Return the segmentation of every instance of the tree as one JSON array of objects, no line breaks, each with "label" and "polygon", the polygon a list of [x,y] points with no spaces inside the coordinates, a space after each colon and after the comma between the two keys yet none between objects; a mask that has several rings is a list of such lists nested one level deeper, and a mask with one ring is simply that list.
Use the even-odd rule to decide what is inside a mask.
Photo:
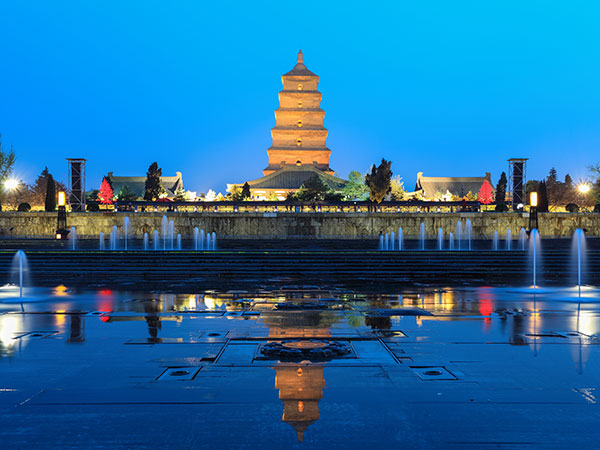
[{"label": "tree", "polygon": [[178,187],[175,192],[174,195],[174,200],[178,202],[182,202],[185,201],[185,189],[184,191],[183,187]]},{"label": "tree", "polygon": [[377,167],[373,165],[370,174],[365,175],[365,183],[368,187],[370,191],[369,196],[372,202],[380,203],[391,190],[391,179],[392,175],[391,166],[391,161],[387,161],[382,158],[381,164]]},{"label": "tree", "polygon": [[495,203],[498,204],[504,204],[506,199],[507,180],[506,173],[502,172],[496,187]]},{"label": "tree", "polygon": [[251,191],[248,182],[245,182],[242,188],[241,194],[241,198],[242,200],[246,200],[251,198]]},{"label": "tree", "polygon": [[101,203],[107,205],[112,204],[114,199],[114,192],[107,177],[103,177],[100,188],[98,192],[98,197]]},{"label": "tree", "polygon": [[469,201],[475,201],[477,200],[477,196],[471,191],[467,191],[469,192],[463,197],[464,200]]},{"label": "tree", "polygon": [[297,199],[301,201],[317,201],[324,200],[326,193],[330,190],[328,185],[325,184],[319,176],[315,174],[306,180],[305,181],[296,194]]},{"label": "tree", "polygon": [[487,179],[485,179],[479,191],[478,196],[478,201],[483,204],[487,205],[493,202],[494,198],[493,193],[493,189],[491,185]]},{"label": "tree", "polygon": [[565,175],[564,183],[569,189],[573,187],[573,181],[570,175],[568,174]]},{"label": "tree", "polygon": [[56,186],[53,178],[51,174],[48,174],[46,186],[45,207],[45,211],[51,212],[56,210]]},{"label": "tree", "polygon": [[121,189],[117,195],[117,199],[121,202],[127,202],[136,201],[138,198],[137,194],[130,189],[128,185],[125,184]]},{"label": "tree", "polygon": [[557,172],[555,168],[553,167],[552,167],[547,178],[547,183],[552,183],[557,181]]},{"label": "tree", "polygon": [[405,191],[403,182],[401,176],[396,176],[391,179],[390,184],[391,184],[390,199],[393,201],[400,201],[404,199]]},{"label": "tree", "polygon": [[546,181],[543,180],[538,183],[537,189],[538,197],[538,203],[537,210],[540,212],[548,212],[549,205],[548,201],[548,197]]},{"label": "tree", "polygon": [[12,145],[9,151],[2,144],[2,136],[0,133],[0,183],[2,183],[9,177],[12,172],[15,160],[15,154]]},{"label": "tree", "polygon": [[161,184],[160,179],[162,175],[162,170],[158,166],[157,162],[153,162],[149,167],[147,173],[147,177],[145,183],[145,189],[144,200],[149,201],[155,201],[159,198],[161,193],[163,189]]},{"label": "tree", "polygon": [[365,183],[364,177],[357,171],[351,171],[348,176],[348,181],[341,191],[345,199],[350,200],[364,200],[368,196],[369,190]]},{"label": "tree", "polygon": [[242,190],[238,185],[234,185],[231,189],[230,193],[226,196],[232,201],[241,201],[242,199]]}]

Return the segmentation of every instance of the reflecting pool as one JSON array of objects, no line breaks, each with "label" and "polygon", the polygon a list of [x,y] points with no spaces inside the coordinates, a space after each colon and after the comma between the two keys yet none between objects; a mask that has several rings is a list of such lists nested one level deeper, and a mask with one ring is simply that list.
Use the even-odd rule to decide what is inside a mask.
[{"label": "reflecting pool", "polygon": [[275,289],[233,290],[220,289],[186,292],[99,289],[87,290],[58,285],[50,289],[32,289],[21,303],[10,290],[0,290],[0,440],[3,448],[65,448],[69,447],[142,448],[323,448],[371,447],[373,442],[398,448],[596,448],[600,440],[598,399],[600,392],[600,296],[590,287],[580,297],[574,289],[456,288],[415,288],[379,293],[292,284]]}]

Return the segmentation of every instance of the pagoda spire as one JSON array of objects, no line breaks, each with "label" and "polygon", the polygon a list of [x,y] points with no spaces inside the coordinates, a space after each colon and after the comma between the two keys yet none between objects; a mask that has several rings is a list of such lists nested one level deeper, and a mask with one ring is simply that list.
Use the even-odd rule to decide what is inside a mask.
[{"label": "pagoda spire", "polygon": [[299,50],[297,60],[297,64],[303,64],[303,54],[301,50]]}]

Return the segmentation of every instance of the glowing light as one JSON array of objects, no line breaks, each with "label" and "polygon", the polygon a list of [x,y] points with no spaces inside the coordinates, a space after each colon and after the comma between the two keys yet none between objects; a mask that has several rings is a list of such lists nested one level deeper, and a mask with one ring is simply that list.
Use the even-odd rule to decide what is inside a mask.
[{"label": "glowing light", "polygon": [[67,290],[69,289],[65,286],[63,285],[59,285],[55,287],[53,293],[56,296],[66,296],[68,295]]},{"label": "glowing light", "polygon": [[66,195],[64,191],[59,191],[58,194],[58,206],[65,206],[66,202]]},{"label": "glowing light", "polygon": [[13,178],[8,178],[10,179],[5,180],[4,185],[5,189],[11,191],[15,189],[19,186],[19,182],[18,180]]},{"label": "glowing light", "polygon": [[537,192],[531,192],[530,197],[530,206],[535,207],[539,206],[538,205],[538,196]]},{"label": "glowing light", "polygon": [[591,189],[590,185],[586,183],[580,183],[577,187],[578,191],[583,194],[584,194],[588,193]]}]

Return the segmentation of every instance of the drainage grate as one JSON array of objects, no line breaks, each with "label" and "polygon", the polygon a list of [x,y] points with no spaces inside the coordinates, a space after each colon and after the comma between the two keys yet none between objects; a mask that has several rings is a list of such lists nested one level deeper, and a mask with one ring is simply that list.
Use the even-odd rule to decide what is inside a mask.
[{"label": "drainage grate", "polygon": [[14,339],[28,338],[29,339],[40,339],[47,338],[51,336],[53,336],[59,333],[58,331],[34,331],[30,332],[24,333],[14,337]]},{"label": "drainage grate", "polygon": [[413,371],[420,379],[424,381],[449,380],[457,380],[457,378],[443,366],[409,366]]},{"label": "drainage grate", "polygon": [[169,367],[155,380],[160,381],[188,381],[192,380],[201,369],[201,367],[188,367],[184,366],[182,367]]}]

